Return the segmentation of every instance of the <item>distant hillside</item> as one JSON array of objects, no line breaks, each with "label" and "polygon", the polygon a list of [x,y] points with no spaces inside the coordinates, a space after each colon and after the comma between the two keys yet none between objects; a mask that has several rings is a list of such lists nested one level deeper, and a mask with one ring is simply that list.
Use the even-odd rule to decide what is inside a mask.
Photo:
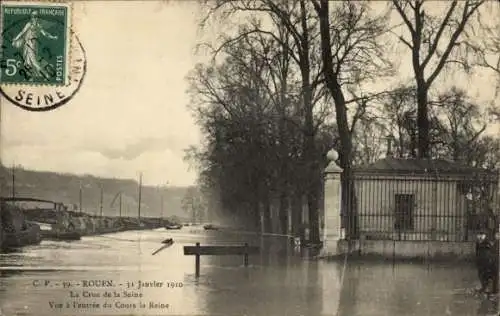
[{"label": "distant hillside", "polygon": [[[80,185],[82,186],[82,203],[84,212],[98,215],[100,211],[100,189],[102,184],[103,192],[103,215],[111,216],[119,214],[119,198],[111,205],[118,192],[122,191],[122,216],[137,216],[138,210],[138,197],[139,185],[137,181],[131,180],[100,178],[89,175],[81,176],[69,174],[62,174],[51,172],[42,172],[26,170],[21,168],[16,168],[14,172],[15,176],[15,197],[30,197],[50,200],[63,203],[67,205],[74,205],[78,206]],[[181,207],[181,201],[188,187],[165,187],[161,190],[156,187],[143,186],[142,190],[141,217],[159,217],[161,213],[161,198],[163,194],[163,213],[165,218],[173,215],[183,218],[188,217]],[[4,197],[12,197],[12,169],[0,165],[0,195]]]}]

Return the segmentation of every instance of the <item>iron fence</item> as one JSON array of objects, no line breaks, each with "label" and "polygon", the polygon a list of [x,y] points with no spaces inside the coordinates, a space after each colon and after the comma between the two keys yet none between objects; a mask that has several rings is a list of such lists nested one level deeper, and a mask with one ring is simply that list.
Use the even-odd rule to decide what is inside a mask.
[{"label": "iron fence", "polygon": [[498,174],[485,173],[483,174],[444,175],[437,174],[405,175],[387,175],[355,174],[344,187],[347,193],[344,197],[345,201],[342,214],[342,224],[350,238],[356,239],[383,240],[440,241],[458,242],[471,241],[479,230],[496,233],[498,229]]}]

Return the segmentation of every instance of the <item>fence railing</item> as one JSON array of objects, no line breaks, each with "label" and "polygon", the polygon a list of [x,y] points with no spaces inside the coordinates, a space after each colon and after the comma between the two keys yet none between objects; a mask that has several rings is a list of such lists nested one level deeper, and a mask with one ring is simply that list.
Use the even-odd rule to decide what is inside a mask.
[{"label": "fence railing", "polygon": [[342,214],[343,226],[348,232],[349,237],[376,240],[446,241],[453,242],[471,241],[479,230],[488,230],[496,232],[498,228],[498,176],[485,173],[481,175],[419,175],[411,176],[356,174],[349,182],[348,189],[344,197],[346,201]]}]

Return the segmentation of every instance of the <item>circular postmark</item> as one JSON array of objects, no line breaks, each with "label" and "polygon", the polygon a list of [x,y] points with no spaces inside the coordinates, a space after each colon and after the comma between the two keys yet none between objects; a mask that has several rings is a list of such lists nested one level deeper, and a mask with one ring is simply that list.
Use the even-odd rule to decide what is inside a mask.
[{"label": "circular postmark", "polygon": [[[29,111],[47,111],[55,109],[65,104],[79,91],[86,73],[86,58],[85,51],[79,39],[69,26],[67,13],[63,11],[58,17],[57,11],[52,10],[52,16],[43,16],[38,12],[50,12],[42,9],[32,8],[21,18],[11,18],[10,24],[4,23],[2,37],[0,61],[0,93],[13,104]],[[2,12],[5,21],[9,18],[9,11],[14,16],[14,9]]]}]

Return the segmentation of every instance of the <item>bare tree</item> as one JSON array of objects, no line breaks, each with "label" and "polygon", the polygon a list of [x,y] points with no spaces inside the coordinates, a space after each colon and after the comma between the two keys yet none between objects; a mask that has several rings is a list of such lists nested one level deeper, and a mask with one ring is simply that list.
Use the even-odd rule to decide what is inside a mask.
[{"label": "bare tree", "polygon": [[375,117],[363,117],[360,121],[360,125],[354,132],[353,140],[355,140],[353,148],[353,164],[361,165],[365,165],[373,163],[378,159],[386,152],[388,152],[386,145],[381,141],[384,139],[383,135],[385,127],[382,121]]},{"label": "bare tree", "polygon": [[200,191],[198,187],[189,187],[186,191],[181,201],[181,208],[185,211],[187,215],[189,215],[193,223],[198,223],[202,222],[205,218],[206,214],[206,209],[207,207],[206,202],[203,198],[203,196]]},{"label": "bare tree", "polygon": [[[391,74],[392,64],[384,57],[387,46],[382,37],[387,31],[388,11],[383,14],[375,14],[367,3],[356,2],[340,2],[335,4],[334,9],[331,13],[327,1],[296,0],[292,1],[238,1],[218,0],[211,7],[210,14],[218,13],[223,19],[241,12],[244,16],[239,23],[246,25],[235,34],[222,38],[222,42],[214,51],[218,51],[223,47],[233,44],[255,34],[274,40],[281,45],[281,51],[290,55],[290,69],[294,68],[295,79],[301,87],[294,92],[301,98],[300,110],[296,112],[303,135],[300,156],[304,167],[303,190],[307,197],[309,213],[310,238],[313,243],[319,241],[319,225],[318,214],[322,167],[325,148],[318,147],[318,136],[322,121],[317,116],[319,100],[326,100],[323,105],[333,101],[336,118],[336,127],[340,140],[340,164],[345,170],[344,180],[349,179],[352,162],[352,137],[356,126],[365,113],[370,101],[376,94],[364,94],[363,84]],[[344,190],[343,202],[348,203],[347,196],[354,196],[350,190]],[[285,42],[280,32],[284,29],[288,35]],[[330,23],[330,15],[334,22]],[[280,95],[278,90],[274,95]]]},{"label": "bare tree", "polygon": [[470,144],[470,148],[467,149],[466,154],[467,155],[466,160],[467,164],[472,166],[484,168],[491,170],[498,170],[500,167],[500,139],[490,136],[483,136],[476,141]]},{"label": "bare tree", "polygon": [[[353,157],[352,130],[349,125],[348,112],[349,104],[359,101],[358,98],[349,99],[348,86],[360,85],[365,81],[386,74],[390,64],[384,58],[385,54],[384,45],[380,38],[387,32],[387,15],[374,15],[370,10],[369,4],[365,2],[345,2],[335,3],[334,10],[330,13],[330,5],[328,0],[311,0],[319,19],[321,54],[323,65],[323,74],[326,87],[335,105],[336,119],[340,142],[339,160],[341,166],[344,170],[342,178],[342,208],[345,220],[344,224],[349,238],[356,238],[356,223],[354,189],[351,179],[351,169]],[[330,22],[331,15],[333,20]]]},{"label": "bare tree", "polygon": [[[255,228],[260,227],[260,204],[268,205],[267,195],[271,188],[274,179],[273,170],[273,161],[274,136],[271,122],[273,118],[272,98],[274,93],[270,90],[272,80],[266,60],[271,58],[269,48],[262,48],[263,56],[256,56],[255,46],[260,44],[269,46],[273,43],[256,42],[240,41],[237,45],[225,46],[223,52],[225,58],[220,62],[213,61],[211,65],[197,65],[188,78],[191,85],[190,92],[193,98],[192,108],[207,139],[204,155],[198,155],[206,166],[203,171],[205,180],[209,179],[220,187],[221,201],[231,216],[239,216],[251,223],[254,219]],[[269,215],[267,208],[264,215]],[[243,207],[247,203],[248,209]]]},{"label": "bare tree", "polygon": [[465,43],[468,49],[472,51],[476,57],[475,63],[479,66],[482,71],[486,70],[486,73],[492,73],[494,78],[496,77],[496,82],[494,98],[491,103],[490,112],[493,116],[494,121],[499,122],[500,120],[500,105],[498,102],[498,97],[500,94],[500,2],[488,2],[487,11],[490,14],[484,14],[482,19],[478,19],[479,26],[475,41]]},{"label": "bare tree", "polygon": [[443,154],[454,161],[461,162],[467,162],[467,158],[471,149],[485,131],[487,127],[487,115],[481,111],[479,105],[471,101],[464,90],[453,87],[450,90],[440,94],[435,101],[431,102],[436,111],[436,114],[442,123],[441,127],[443,131],[441,138],[445,144],[446,150]]},{"label": "bare tree", "polygon": [[410,157],[415,158],[417,154],[417,137],[416,112],[414,105],[416,102],[415,89],[411,86],[402,85],[395,88],[391,94],[387,95],[380,109],[382,120],[385,124],[386,129],[385,133],[393,140],[392,147],[394,156],[400,158],[406,158]]},{"label": "bare tree", "polygon": [[482,15],[481,19],[478,18],[478,23],[480,27],[477,29],[475,41],[466,42],[467,47],[476,54],[476,64],[491,71],[496,75],[497,79],[496,93],[495,97],[497,97],[500,90],[500,1],[495,2],[490,1],[485,9],[486,13]]},{"label": "bare tree", "polygon": [[[281,1],[264,0],[260,1],[234,1],[223,0],[215,2],[209,13],[213,15],[219,12],[219,16],[226,18],[237,15],[243,15],[247,18],[242,19],[240,23],[246,26],[235,34],[222,38],[215,51],[249,37],[255,35],[276,41],[279,45],[278,51],[282,54],[287,55],[286,75],[291,77],[287,81],[297,81],[300,88],[292,90],[292,84],[282,85],[277,89],[275,95],[280,97],[280,102],[288,102],[289,96],[285,97],[286,93],[300,95],[300,106],[296,112],[298,124],[303,135],[301,153],[302,164],[304,172],[300,172],[303,176],[300,187],[297,188],[299,196],[306,195],[309,208],[310,240],[315,243],[319,242],[319,215],[320,167],[321,154],[316,147],[316,137],[320,123],[315,118],[315,106],[321,98],[321,61],[319,57],[319,47],[317,40],[317,20],[310,13],[309,3],[305,0]],[[294,217],[296,221],[300,219]]]},{"label": "bare tree", "polygon": [[471,67],[470,61],[464,53],[466,45],[461,45],[461,41],[467,41],[467,36],[471,30],[472,18],[487,0],[478,0],[452,1],[448,2],[444,13],[429,14],[437,2],[430,2],[429,6],[424,9],[425,0],[393,0],[393,6],[401,18],[409,34],[409,39],[403,35],[399,35],[399,39],[411,52],[412,64],[417,93],[418,152],[419,157],[429,157],[430,153],[429,132],[430,131],[428,98],[431,87],[445,67],[452,65],[458,65],[467,70]]},{"label": "bare tree", "polygon": [[495,72],[500,80],[500,23],[496,22],[498,23],[492,28],[487,30],[486,41],[484,49],[480,55],[480,65],[481,65]]}]

